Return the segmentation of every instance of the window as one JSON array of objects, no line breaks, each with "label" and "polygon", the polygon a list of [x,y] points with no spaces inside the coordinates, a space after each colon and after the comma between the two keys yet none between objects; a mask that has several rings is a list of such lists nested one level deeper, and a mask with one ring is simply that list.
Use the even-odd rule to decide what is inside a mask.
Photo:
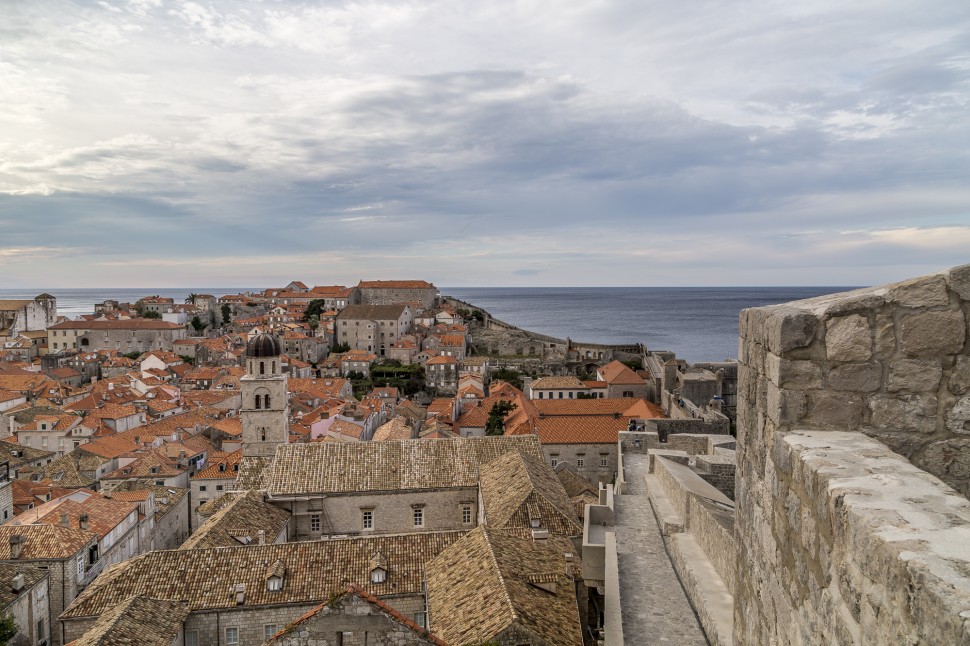
[{"label": "window", "polygon": [[600,466],[603,467],[607,467],[608,465],[608,456],[606,455],[601,455],[600,458]]},{"label": "window", "polygon": [[576,462],[576,466],[579,467],[583,467],[584,465],[584,458],[582,457],[577,457]]},{"label": "window", "polygon": [[268,624],[263,626],[263,636],[264,640],[268,640],[272,638],[276,634],[277,630],[277,624]]},{"label": "window", "polygon": [[362,510],[362,527],[366,530],[373,529],[373,510]]},{"label": "window", "polygon": [[462,506],[462,523],[465,525],[472,525],[472,506],[467,504]]},{"label": "window", "polygon": [[425,628],[425,613],[423,612],[413,613],[413,620],[415,624],[422,628]]},{"label": "window", "polygon": [[321,518],[320,514],[312,514],[310,517],[310,532],[321,532]]},{"label": "window", "polygon": [[270,591],[278,591],[282,590],[283,585],[283,581],[282,577],[276,576],[270,576],[267,581],[267,589]]},{"label": "window", "polygon": [[550,459],[550,463],[552,468],[555,468],[559,463],[559,456],[557,455],[552,455]]},{"label": "window", "polygon": [[415,527],[424,527],[424,522],[423,507],[416,507],[413,511],[413,523]]},{"label": "window", "polygon": [[207,486],[205,485],[200,485],[199,490],[201,492],[206,492],[207,490]]},{"label": "window", "polygon": [[372,583],[382,583],[386,581],[386,570],[380,567],[372,569],[370,578]]},{"label": "window", "polygon": [[223,491],[224,487],[224,485],[216,485],[216,490],[219,491]]},{"label": "window", "polygon": [[37,620],[37,635],[38,639],[43,639],[45,636],[45,623],[43,619]]},{"label": "window", "polygon": [[186,631],[185,636],[185,646],[199,646],[198,635],[198,631],[192,630],[194,631]]},{"label": "window", "polygon": [[563,398],[563,393],[564,392],[560,391],[558,393],[558,398],[561,399]]},{"label": "window", "polygon": [[239,629],[236,627],[228,627],[225,629],[226,641],[227,646],[238,646],[239,642]]}]

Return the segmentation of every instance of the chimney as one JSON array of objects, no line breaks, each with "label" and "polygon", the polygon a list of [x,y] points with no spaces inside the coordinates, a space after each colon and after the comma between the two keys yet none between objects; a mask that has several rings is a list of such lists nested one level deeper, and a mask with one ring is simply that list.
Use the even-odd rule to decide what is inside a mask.
[{"label": "chimney", "polygon": [[243,605],[245,596],[245,584],[236,584],[235,588],[236,596],[236,605]]},{"label": "chimney", "polygon": [[21,535],[14,535],[9,538],[10,558],[13,560],[19,559],[21,555],[24,541],[24,537]]},{"label": "chimney", "polygon": [[571,553],[564,553],[565,565],[565,573],[567,577],[572,578],[573,576],[573,569],[574,555]]},{"label": "chimney", "polygon": [[13,592],[17,593],[21,592],[24,588],[25,584],[25,578],[22,573],[18,573],[17,575],[13,577],[11,583],[11,587]]},{"label": "chimney", "polygon": [[89,530],[89,518],[87,513],[83,513],[79,515],[79,528],[83,530]]},{"label": "chimney", "polygon": [[60,524],[65,527],[69,527],[70,525],[69,520],[69,516],[67,512],[62,512],[60,515]]},{"label": "chimney", "polygon": [[546,529],[532,529],[531,531],[533,540],[536,542],[542,542],[547,540],[549,536],[549,531]]},{"label": "chimney", "polygon": [[265,545],[265,540],[266,534],[265,530],[261,529],[259,530],[258,531],[258,544],[261,545]]}]

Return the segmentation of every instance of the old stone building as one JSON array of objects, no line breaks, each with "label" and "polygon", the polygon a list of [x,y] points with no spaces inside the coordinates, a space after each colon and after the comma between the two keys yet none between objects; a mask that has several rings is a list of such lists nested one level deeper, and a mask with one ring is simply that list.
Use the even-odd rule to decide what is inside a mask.
[{"label": "old stone building", "polygon": [[[92,628],[101,616],[136,596],[186,603],[189,611],[182,624],[185,645],[258,646],[307,613],[346,591],[348,583],[366,590],[405,617],[421,625],[425,621],[424,574],[427,563],[460,538],[463,532],[427,532],[421,533],[291,543],[151,552],[106,570],[59,616],[66,642],[79,637]],[[374,617],[362,613],[358,622],[352,622],[353,630],[365,630]]]},{"label": "old stone building", "polygon": [[25,332],[46,330],[56,322],[57,318],[56,298],[49,294],[43,293],[30,300],[0,300],[0,340],[13,338]]},{"label": "old stone building", "polygon": [[406,440],[358,443],[330,442],[280,445],[265,481],[267,500],[291,513],[293,517],[290,540],[311,540],[330,535],[365,535],[385,533],[467,530],[477,525],[479,517],[478,485],[481,466],[508,452],[524,452],[541,459],[539,444],[535,436],[501,437]]},{"label": "old stone building", "polygon": [[245,358],[248,373],[240,379],[243,403],[240,412],[242,423],[242,454],[246,457],[270,458],[275,454],[277,446],[288,442],[288,428],[289,406],[287,394],[288,376],[282,372],[281,347],[277,338],[269,334],[259,334],[248,342]]},{"label": "old stone building", "polygon": [[32,644],[49,643],[51,627],[50,596],[50,573],[48,569],[24,563],[0,562],[0,580],[5,581],[6,585],[0,587],[0,614],[12,618],[17,629],[17,635],[7,643],[13,644],[23,643]]},{"label": "old stone building", "polygon": [[438,289],[431,283],[421,280],[409,280],[387,281],[360,281],[358,285],[360,303],[366,305],[380,305],[410,303],[418,303],[422,309],[430,309],[435,306],[438,296]]},{"label": "old stone building", "polygon": [[160,320],[135,318],[124,320],[89,320],[65,321],[48,327],[48,352],[55,353],[61,350],[116,350],[122,353],[145,352],[152,350],[174,351],[175,342],[186,338],[187,334],[184,326]]},{"label": "old stone building", "polygon": [[380,356],[385,356],[389,347],[409,332],[413,321],[413,313],[410,306],[399,301],[385,304],[349,305],[338,314],[335,321],[335,342],[349,345],[351,349],[372,352]]}]

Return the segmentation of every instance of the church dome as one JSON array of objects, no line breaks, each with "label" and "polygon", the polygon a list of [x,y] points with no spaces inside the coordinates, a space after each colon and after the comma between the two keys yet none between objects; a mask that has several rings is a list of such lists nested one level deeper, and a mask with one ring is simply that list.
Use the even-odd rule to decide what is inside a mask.
[{"label": "church dome", "polygon": [[279,340],[273,335],[265,333],[261,333],[248,342],[245,356],[254,358],[269,357],[276,357],[281,355],[281,346]]}]

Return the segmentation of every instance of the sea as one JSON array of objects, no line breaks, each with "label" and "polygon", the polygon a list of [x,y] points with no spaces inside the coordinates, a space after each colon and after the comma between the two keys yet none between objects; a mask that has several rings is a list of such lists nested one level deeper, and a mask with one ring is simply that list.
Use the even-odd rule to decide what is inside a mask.
[{"label": "sea", "polygon": [[[623,344],[642,343],[652,350],[670,350],[689,362],[716,361],[738,357],[738,317],[741,309],[792,301],[856,288],[846,287],[794,287],[533,287],[440,287],[441,293],[476,305],[490,312],[492,316],[516,326],[551,336],[592,343]],[[259,291],[264,288],[235,288],[200,287],[163,289],[70,289],[0,290],[0,300],[32,298],[43,291],[56,296],[59,314],[72,318],[93,312],[94,304],[109,299],[132,303],[143,296],[157,295],[183,302],[190,292],[221,295],[246,291]]]}]

